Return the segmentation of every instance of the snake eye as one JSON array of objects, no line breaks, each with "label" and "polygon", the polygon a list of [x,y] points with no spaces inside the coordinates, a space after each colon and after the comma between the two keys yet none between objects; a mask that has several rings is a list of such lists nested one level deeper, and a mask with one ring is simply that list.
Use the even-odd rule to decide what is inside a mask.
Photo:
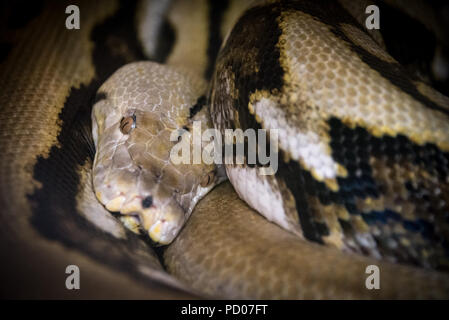
[{"label": "snake eye", "polygon": [[128,117],[123,117],[120,122],[120,131],[124,134],[126,135],[130,133],[132,129],[134,129],[136,126],[136,117],[137,116],[133,115]]},{"label": "snake eye", "polygon": [[208,186],[214,181],[215,173],[216,172],[212,171],[203,177],[200,183],[201,187],[203,187],[203,188]]}]

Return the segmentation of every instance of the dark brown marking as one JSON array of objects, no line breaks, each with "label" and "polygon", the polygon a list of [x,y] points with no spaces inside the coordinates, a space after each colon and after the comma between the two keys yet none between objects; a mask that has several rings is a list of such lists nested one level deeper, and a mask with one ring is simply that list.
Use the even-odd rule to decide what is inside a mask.
[{"label": "dark brown marking", "polygon": [[216,59],[223,39],[222,40],[220,29],[222,23],[223,15],[229,4],[229,0],[222,0],[218,1],[214,0],[210,0],[208,4],[209,6],[209,38],[207,52],[208,62],[207,67],[205,71],[205,78],[210,79],[212,75],[214,68]]},{"label": "dark brown marking", "polygon": [[190,111],[189,118],[191,119],[199,112],[200,112],[207,102],[206,96],[203,95],[198,98],[196,103],[190,108],[189,113]]}]

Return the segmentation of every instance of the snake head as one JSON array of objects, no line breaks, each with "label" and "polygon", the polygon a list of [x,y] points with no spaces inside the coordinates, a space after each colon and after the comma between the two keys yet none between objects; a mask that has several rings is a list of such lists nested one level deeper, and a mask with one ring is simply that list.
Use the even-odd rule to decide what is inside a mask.
[{"label": "snake head", "polygon": [[[189,127],[192,122],[190,108],[194,106],[206,87],[202,80],[180,70],[150,62],[128,64],[117,71],[100,87],[99,92],[103,98],[94,105],[92,113],[93,133],[96,150],[93,168],[93,185],[97,198],[108,210],[135,217],[138,221],[140,226],[156,244],[168,244],[175,238],[188,218],[197,202],[217,184],[224,180],[225,172],[213,164],[174,163],[171,158],[171,152],[174,146],[186,136],[190,136]],[[200,112],[196,116],[204,129],[212,126],[206,113]],[[182,132],[179,139],[172,140],[173,133]],[[193,140],[188,140],[189,147],[193,147]]]}]

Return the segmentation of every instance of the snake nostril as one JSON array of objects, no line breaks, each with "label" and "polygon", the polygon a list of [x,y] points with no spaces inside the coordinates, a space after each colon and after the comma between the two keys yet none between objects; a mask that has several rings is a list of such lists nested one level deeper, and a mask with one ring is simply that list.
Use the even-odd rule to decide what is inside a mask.
[{"label": "snake nostril", "polygon": [[143,208],[147,208],[151,207],[153,203],[153,199],[152,196],[149,196],[145,197],[142,201],[142,206]]}]

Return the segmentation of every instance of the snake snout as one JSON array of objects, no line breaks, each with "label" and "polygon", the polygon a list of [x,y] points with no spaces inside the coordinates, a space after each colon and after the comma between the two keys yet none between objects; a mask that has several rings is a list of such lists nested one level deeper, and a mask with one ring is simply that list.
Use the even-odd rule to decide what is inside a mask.
[{"label": "snake snout", "polygon": [[[142,223],[142,226],[146,231],[151,240],[157,244],[164,245],[171,243],[177,235],[184,224],[185,220],[185,211],[171,198],[169,202],[161,206],[152,206],[148,208],[143,208],[139,213],[139,217]],[[148,197],[143,200],[143,202],[148,201]]]}]

